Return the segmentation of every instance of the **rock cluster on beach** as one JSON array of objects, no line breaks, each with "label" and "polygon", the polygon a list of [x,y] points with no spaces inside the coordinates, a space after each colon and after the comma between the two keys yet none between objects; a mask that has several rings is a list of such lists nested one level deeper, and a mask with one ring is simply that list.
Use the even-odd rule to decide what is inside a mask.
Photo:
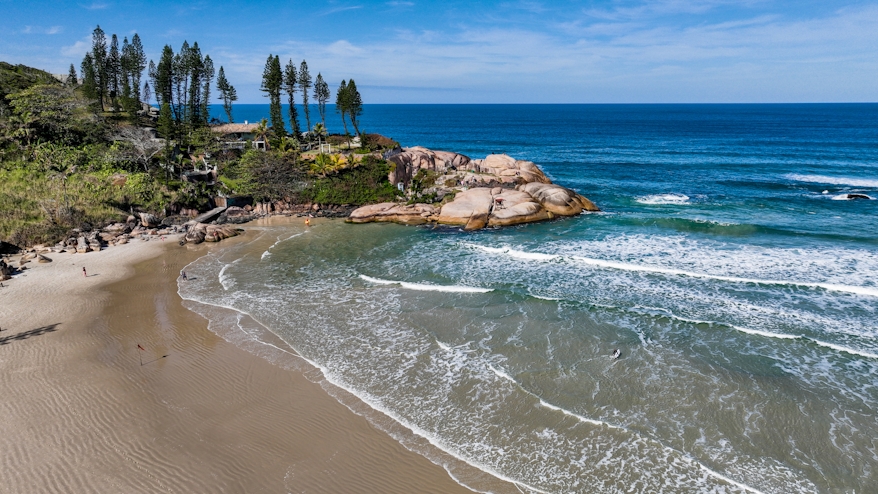
[{"label": "rock cluster on beach", "polygon": [[480,161],[457,153],[431,150],[421,147],[412,147],[388,158],[395,166],[389,177],[392,183],[408,186],[419,176],[430,176],[432,185],[420,193],[441,200],[440,204],[407,203],[383,203],[365,206],[352,211],[348,220],[353,223],[390,222],[412,225],[431,223],[463,226],[465,230],[477,230],[485,227],[504,226],[547,220],[557,217],[578,215],[583,211],[600,211],[593,202],[572,190],[552,183],[534,163],[515,159],[504,154],[493,154]]}]

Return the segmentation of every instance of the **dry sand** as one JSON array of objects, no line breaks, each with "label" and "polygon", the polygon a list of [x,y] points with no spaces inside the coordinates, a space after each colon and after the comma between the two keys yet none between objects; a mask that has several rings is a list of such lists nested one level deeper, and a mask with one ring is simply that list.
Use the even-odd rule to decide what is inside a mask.
[{"label": "dry sand", "polygon": [[[335,400],[301,373],[276,366],[227,342],[209,331],[205,319],[183,308],[175,289],[178,270],[216,245],[181,248],[170,238],[166,241],[138,242],[90,254],[49,254],[52,264],[37,264],[0,287],[0,449],[0,493],[87,492],[270,492],[356,493],[467,492],[440,467],[410,451]],[[81,275],[84,264],[90,276]]]}]

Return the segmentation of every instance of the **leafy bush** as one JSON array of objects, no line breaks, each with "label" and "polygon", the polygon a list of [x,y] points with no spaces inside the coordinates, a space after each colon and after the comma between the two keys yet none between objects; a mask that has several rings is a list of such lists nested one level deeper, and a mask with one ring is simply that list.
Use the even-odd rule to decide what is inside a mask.
[{"label": "leafy bush", "polygon": [[311,202],[328,205],[360,205],[381,202],[392,201],[399,193],[388,180],[390,168],[387,162],[371,156],[365,156],[358,167],[344,170],[338,174],[315,179],[297,195],[298,199],[303,202]]}]

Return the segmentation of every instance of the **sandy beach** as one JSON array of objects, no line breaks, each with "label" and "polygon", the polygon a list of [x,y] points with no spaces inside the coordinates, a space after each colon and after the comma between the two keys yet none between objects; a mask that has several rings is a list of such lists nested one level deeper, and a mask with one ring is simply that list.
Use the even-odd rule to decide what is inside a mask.
[{"label": "sandy beach", "polygon": [[233,345],[208,330],[206,320],[182,306],[175,281],[182,266],[222,244],[181,247],[171,238],[165,241],[137,242],[88,254],[50,254],[51,264],[28,263],[29,269],[0,287],[0,492],[383,492],[472,492],[456,483],[443,468],[412,452],[337,401],[299,371],[282,368]]}]

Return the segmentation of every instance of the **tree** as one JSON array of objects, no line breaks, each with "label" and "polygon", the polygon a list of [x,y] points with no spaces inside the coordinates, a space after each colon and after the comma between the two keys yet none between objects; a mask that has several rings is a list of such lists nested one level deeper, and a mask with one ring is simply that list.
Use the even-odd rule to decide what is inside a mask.
[{"label": "tree", "polygon": [[143,97],[143,102],[149,104],[150,101],[152,97],[152,95],[149,83],[145,81],[143,87],[142,93]]},{"label": "tree", "polygon": [[299,139],[301,134],[301,130],[299,125],[294,95],[297,90],[298,78],[296,68],[291,59],[289,59],[285,67],[283,82],[284,89],[288,95],[288,109],[291,126],[291,131],[295,138]]},{"label": "tree", "polygon": [[236,90],[228,81],[226,78],[223,67],[221,65],[217,79],[217,90],[220,92],[219,97],[223,102],[224,109],[228,119],[229,123],[233,123],[232,108],[232,103],[237,100]]},{"label": "tree", "polygon": [[348,135],[348,131],[345,118],[347,111],[348,106],[347,101],[348,95],[347,86],[347,82],[344,80],[342,80],[337,90],[335,107],[337,112],[341,114],[342,119],[346,135]]},{"label": "tree", "polygon": [[318,104],[318,108],[324,128],[326,124],[326,104],[330,97],[330,91],[328,85],[324,80],[321,74],[319,72],[315,82],[314,91],[314,97]]},{"label": "tree", "polygon": [[[203,81],[205,74],[204,60],[202,56],[197,42],[194,42],[185,55],[185,59],[183,62],[183,70],[187,72],[182,77],[187,78],[185,83],[188,87],[187,103],[185,110],[188,122],[193,129],[202,123],[202,108],[201,99],[203,91]],[[204,122],[208,121],[204,118]]]},{"label": "tree", "polygon": [[134,90],[134,97],[138,102],[147,100],[148,102],[149,98],[145,97],[141,100],[140,84],[143,71],[146,67],[146,58],[140,37],[136,32],[132,38],[130,48],[130,56],[131,84]]},{"label": "tree", "polygon": [[153,89],[159,106],[168,103],[170,109],[174,104],[173,92],[174,86],[174,62],[175,56],[172,49],[169,45],[165,45],[159,62],[156,68]]},{"label": "tree", "polygon": [[215,74],[213,63],[209,55],[204,58],[203,64],[202,87],[202,97],[201,102],[202,106],[201,111],[202,124],[207,125],[210,120],[209,111],[210,87]]},{"label": "tree", "polygon": [[92,37],[92,52],[91,52],[95,78],[96,95],[102,110],[104,110],[104,99],[107,92],[108,83],[107,76],[107,50],[106,37],[104,32],[98,25],[93,32]]},{"label": "tree", "polygon": [[114,112],[118,111],[118,99],[120,91],[121,59],[117,35],[113,34],[111,38],[111,42],[109,52],[106,61],[107,82],[107,87],[111,101],[112,107]]},{"label": "tree", "polygon": [[173,138],[175,129],[174,120],[169,102],[163,102],[161,105],[157,126],[158,133],[167,141]]},{"label": "tree", "polygon": [[280,94],[283,83],[283,76],[278,56],[269,55],[264,69],[263,78],[261,89],[270,100],[270,112],[271,126],[275,134],[279,137],[283,137],[285,132],[280,100]]},{"label": "tree", "polygon": [[362,113],[362,102],[360,94],[358,91],[354,80],[350,79],[348,83],[346,92],[347,92],[346,102],[347,112],[358,136],[360,133],[358,126],[359,117]]},{"label": "tree", "polygon": [[310,119],[310,115],[308,98],[308,94],[312,84],[312,80],[305,60],[303,60],[300,66],[298,77],[299,84],[301,88],[303,97],[303,109],[304,109],[307,127],[309,129],[311,128]]},{"label": "tree", "polygon": [[70,65],[68,76],[67,75],[66,84],[71,87],[74,87],[78,85],[78,79],[77,75],[76,70],[73,64]]},{"label": "tree", "polygon": [[88,53],[85,56],[81,65],[81,71],[83,79],[82,87],[84,96],[95,101],[99,96],[97,85],[96,74],[92,54]]}]

